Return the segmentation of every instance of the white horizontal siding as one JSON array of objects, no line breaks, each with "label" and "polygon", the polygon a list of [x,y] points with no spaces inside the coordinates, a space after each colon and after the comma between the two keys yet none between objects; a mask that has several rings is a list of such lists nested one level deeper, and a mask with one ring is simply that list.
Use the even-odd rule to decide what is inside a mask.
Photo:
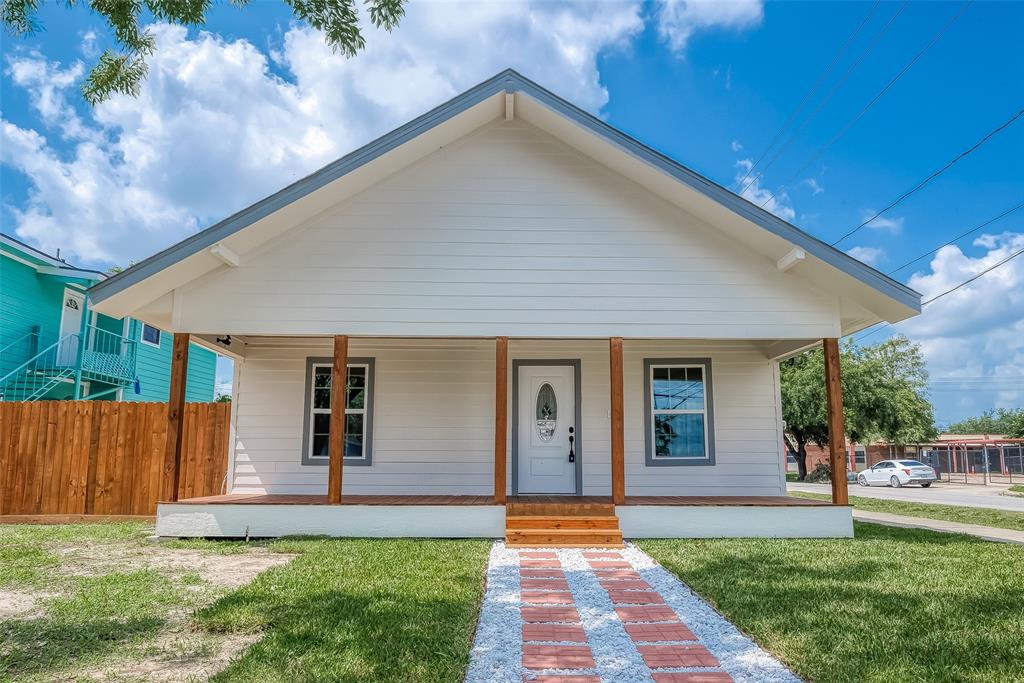
[{"label": "white horizontal siding", "polygon": [[[624,346],[626,495],[783,495],[777,396],[771,364],[748,342],[627,341]],[[493,492],[494,344],[492,340],[413,340],[351,339],[350,355],[376,359],[372,466],[345,468],[344,491],[350,494],[489,494]],[[233,469],[233,492],[325,493],[327,467],[301,464],[306,357],[331,355],[329,339],[253,339],[240,368],[236,424],[237,441]],[[714,387],[717,457],[715,466],[646,468],[644,460],[643,365],[644,357],[711,357]],[[580,456],[585,494],[610,496],[609,379],[608,344],[605,340],[512,340],[509,351],[510,361],[517,359],[581,359],[581,395]]]},{"label": "white horizontal siding", "polygon": [[795,275],[779,273],[772,262],[534,128],[520,122],[504,122],[486,128],[434,154],[252,252],[242,255],[239,268],[221,268],[179,291],[180,327],[196,332],[250,334],[347,334],[377,336],[458,336],[704,338],[766,339],[835,337],[838,323],[837,303],[818,294]]}]

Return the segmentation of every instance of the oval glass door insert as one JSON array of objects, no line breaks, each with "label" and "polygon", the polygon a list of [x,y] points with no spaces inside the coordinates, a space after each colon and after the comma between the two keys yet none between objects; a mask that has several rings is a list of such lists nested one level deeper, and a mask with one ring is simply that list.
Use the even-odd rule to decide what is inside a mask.
[{"label": "oval glass door insert", "polygon": [[554,390],[550,384],[545,382],[538,391],[536,402],[536,427],[539,438],[544,442],[552,441],[557,423],[557,404]]}]

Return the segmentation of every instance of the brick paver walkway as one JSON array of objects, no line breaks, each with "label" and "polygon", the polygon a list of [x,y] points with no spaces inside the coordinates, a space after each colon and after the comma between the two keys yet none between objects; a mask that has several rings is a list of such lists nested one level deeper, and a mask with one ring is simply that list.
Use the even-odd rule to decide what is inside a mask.
[{"label": "brick paver walkway", "polygon": [[[688,625],[682,622],[660,593],[645,581],[619,551],[584,551],[583,556],[600,585],[607,593],[613,608],[601,618],[620,621],[652,680],[658,683],[721,683],[733,680],[721,667],[718,660],[697,638]],[[594,657],[601,655],[589,641],[578,612],[570,585],[557,554],[550,551],[519,550],[521,592],[519,609],[522,619],[522,664],[527,673],[523,680],[541,683],[603,683],[597,674]]]}]

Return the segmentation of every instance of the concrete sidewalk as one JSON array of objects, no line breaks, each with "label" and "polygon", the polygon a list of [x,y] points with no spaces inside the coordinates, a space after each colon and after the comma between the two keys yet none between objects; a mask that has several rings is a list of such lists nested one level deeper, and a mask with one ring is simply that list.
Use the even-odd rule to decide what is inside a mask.
[{"label": "concrete sidewalk", "polygon": [[970,535],[990,541],[1018,544],[1024,545],[1024,531],[1021,531],[961,523],[854,509],[853,516],[855,520],[899,527],[928,529],[939,532]]}]

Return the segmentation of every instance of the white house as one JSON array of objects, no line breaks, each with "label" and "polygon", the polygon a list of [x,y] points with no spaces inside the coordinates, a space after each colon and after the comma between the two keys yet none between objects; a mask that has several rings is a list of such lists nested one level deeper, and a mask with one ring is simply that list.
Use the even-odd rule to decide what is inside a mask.
[{"label": "white house", "polygon": [[[839,536],[852,534],[850,508],[786,498],[778,360],[825,340],[833,388],[838,386],[836,339],[881,321],[897,322],[920,312],[920,295],[607,125],[512,71],[506,71],[279,192],[92,288],[95,309],[109,315],[134,317],[174,332],[183,349],[190,338],[236,357],[233,445],[224,497],[165,502],[158,507],[158,534],[189,536],[319,534],[502,537],[521,543],[612,543],[640,536]],[[182,446],[172,422],[166,472],[173,479]],[[841,396],[833,391],[833,427],[841,439]],[[845,486],[837,488],[835,502],[845,503]],[[331,393],[347,377],[347,392]]]}]

